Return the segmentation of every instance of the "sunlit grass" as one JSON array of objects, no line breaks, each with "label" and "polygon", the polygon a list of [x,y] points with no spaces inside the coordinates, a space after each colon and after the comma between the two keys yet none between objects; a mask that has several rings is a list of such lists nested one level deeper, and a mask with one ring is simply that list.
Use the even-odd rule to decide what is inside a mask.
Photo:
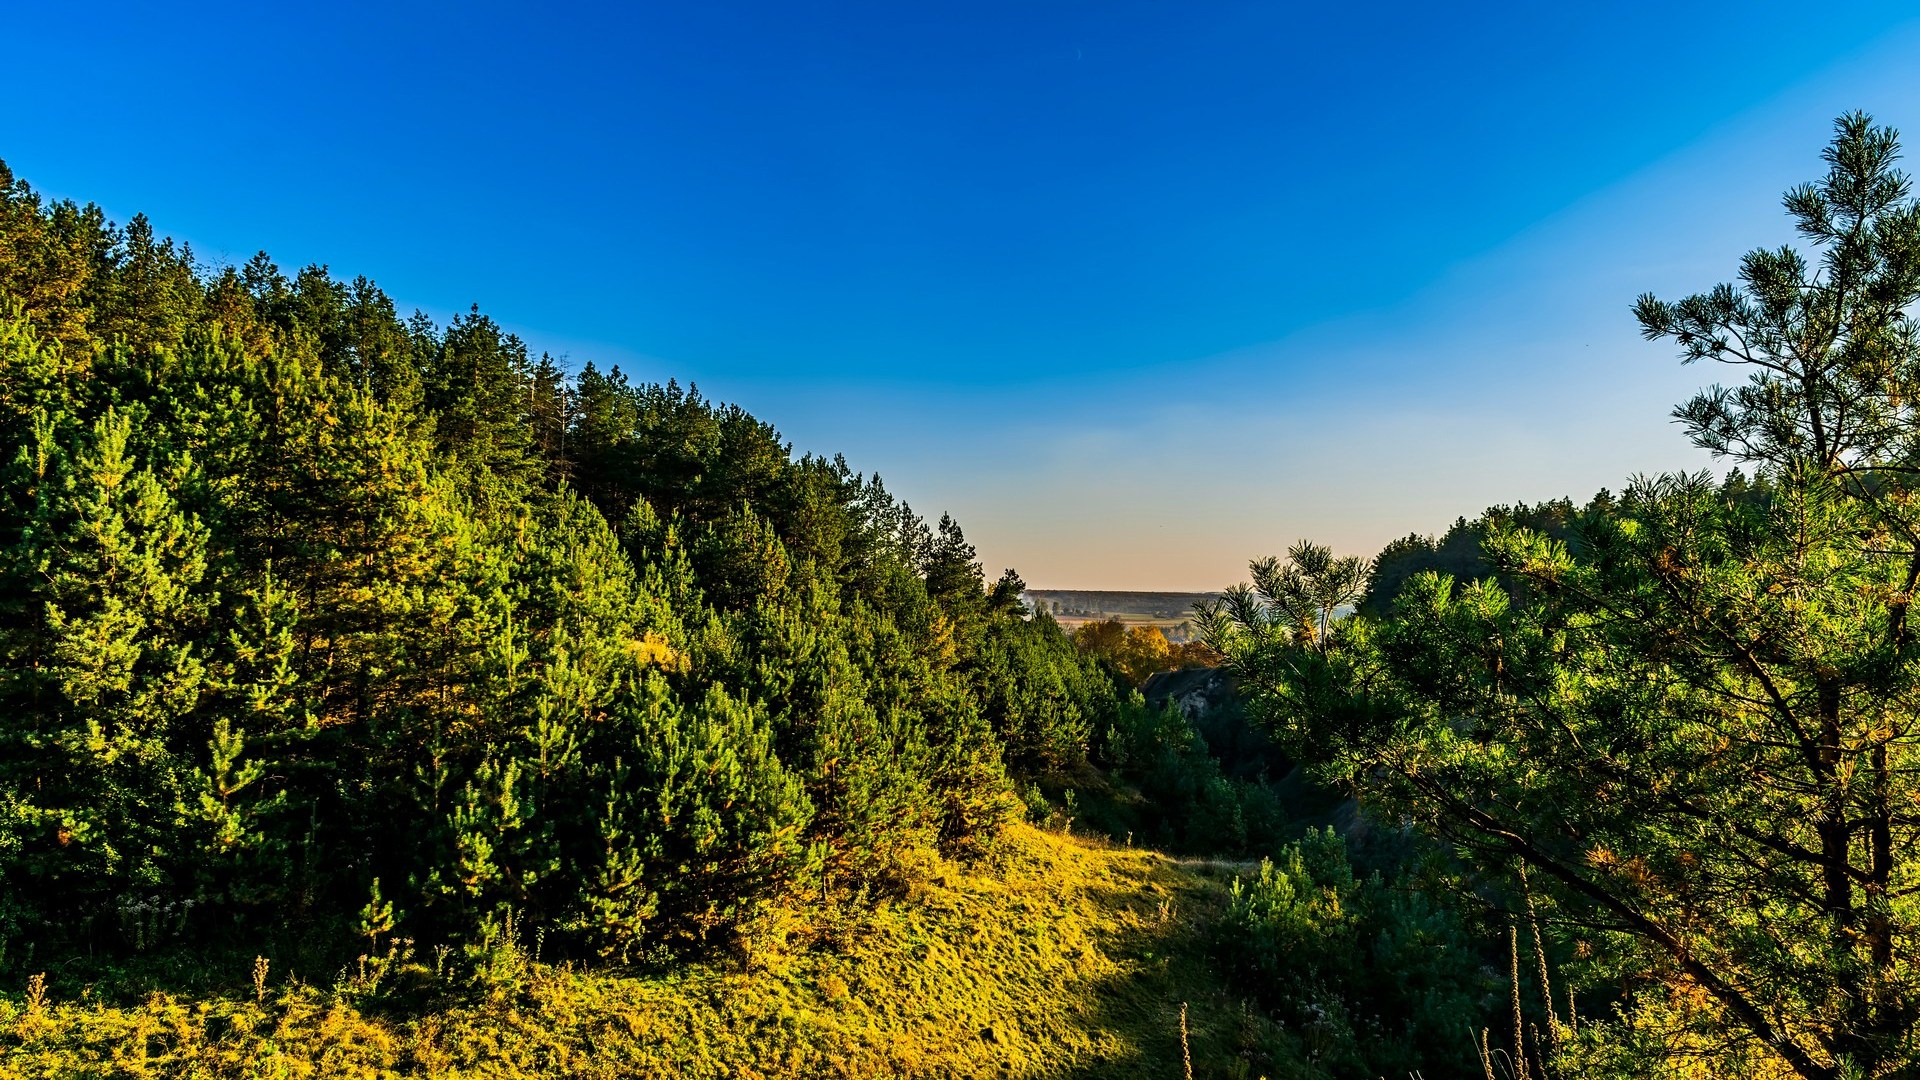
[{"label": "sunlit grass", "polygon": [[[137,1004],[106,1004],[82,987],[51,984],[37,1005],[23,988],[0,1001],[3,1073],[23,1077],[432,1077],[1178,1076],[1182,1065],[1180,1009],[1187,1002],[1193,1056],[1207,1076],[1253,1076],[1253,1048],[1271,1041],[1267,1024],[1224,990],[1207,944],[1225,896],[1222,874],[1146,851],[1113,847],[1017,825],[1000,865],[991,872],[944,865],[907,898],[875,905],[807,946],[763,948],[730,963],[687,967],[669,975],[639,977],[527,962],[483,985],[448,984],[437,1003],[405,1013],[365,991],[362,971],[326,988],[275,973],[258,996],[251,970],[234,970],[230,995],[199,998],[156,992]],[[410,976],[431,980],[431,965],[415,963]]]}]

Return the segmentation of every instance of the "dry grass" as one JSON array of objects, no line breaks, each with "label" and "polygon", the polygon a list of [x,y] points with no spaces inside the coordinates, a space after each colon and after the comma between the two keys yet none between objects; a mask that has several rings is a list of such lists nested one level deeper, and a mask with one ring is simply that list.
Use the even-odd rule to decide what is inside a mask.
[{"label": "dry grass", "polygon": [[907,900],[877,906],[834,930],[831,946],[757,952],[746,967],[690,967],[666,978],[592,974],[533,964],[522,977],[462,1002],[402,1020],[357,1009],[351,994],[282,984],[257,997],[249,972],[235,971],[233,996],[197,1001],[158,992],[136,1006],[99,1004],[76,987],[51,986],[38,1009],[20,995],[0,1000],[0,1074],[10,1077],[802,1077],[1168,1077],[1182,1074],[1181,1002],[1190,1002],[1190,1044],[1200,1077],[1252,1075],[1253,1049],[1273,1034],[1221,989],[1206,944],[1224,899],[1224,869],[1178,864],[1152,852],[1106,846],[1023,827],[1016,829],[1004,865],[991,875],[946,866]]}]

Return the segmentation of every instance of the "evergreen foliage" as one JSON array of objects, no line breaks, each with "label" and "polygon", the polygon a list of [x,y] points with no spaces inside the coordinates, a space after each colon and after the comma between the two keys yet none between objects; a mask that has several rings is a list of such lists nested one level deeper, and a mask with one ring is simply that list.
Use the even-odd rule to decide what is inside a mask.
[{"label": "evergreen foliage", "polygon": [[1686,361],[1714,360],[1746,371],[1744,385],[1704,391],[1674,413],[1698,446],[1756,471],[1756,479],[1682,475],[1638,479],[1617,499],[1565,518],[1563,539],[1509,515],[1485,522],[1482,559],[1493,572],[1470,582],[1428,571],[1404,581],[1385,616],[1338,619],[1325,640],[1304,640],[1277,617],[1266,585],[1209,614],[1207,632],[1291,752],[1363,788],[1380,806],[1436,828],[1479,866],[1485,893],[1515,919],[1537,908],[1578,946],[1573,974],[1615,1007],[1576,1028],[1556,996],[1515,1005],[1514,1056],[1607,1075],[1647,1075],[1690,1062],[1698,1075],[1795,1075],[1811,1080],[1913,1075],[1920,1018],[1914,935],[1920,922],[1915,747],[1920,650],[1908,612],[1920,574],[1920,419],[1914,390],[1920,378],[1920,221],[1892,132],[1855,113],[1839,120],[1824,179],[1788,192],[1785,206],[1818,261],[1787,247],[1748,254],[1739,281],[1673,303],[1643,296],[1634,311],[1649,340],[1674,340]]},{"label": "evergreen foliage", "polygon": [[[1366,590],[1357,605],[1359,611],[1376,617],[1386,614],[1408,581],[1425,572],[1441,573],[1463,582],[1499,578],[1499,570],[1483,556],[1483,544],[1490,530],[1514,524],[1565,541],[1571,521],[1580,512],[1569,499],[1558,499],[1534,505],[1522,504],[1492,507],[1473,520],[1461,516],[1439,536],[1412,534],[1389,543],[1374,559],[1368,571]],[[1601,511],[1611,503],[1611,495],[1603,490],[1587,507],[1588,512]],[[1501,578],[1503,586],[1513,588],[1517,584]]]},{"label": "evergreen foliage", "polygon": [[403,320],[377,286],[310,267],[288,278],[263,253],[239,269],[208,270],[140,218],[117,228],[95,207],[47,201],[0,169],[0,617],[0,962],[16,970],[93,950],[94,962],[175,945],[244,951],[271,946],[320,960],[399,938],[489,955],[510,934],[540,934],[550,955],[633,959],[724,943],[778,922],[781,909],[901,891],[936,857],[987,852],[1017,807],[1009,772],[1084,764],[1089,733],[1117,707],[1114,683],[1049,620],[1024,618],[1015,574],[990,587],[956,522],[929,527],[879,482],[840,461],[796,456],[771,425],[675,383],[638,385],[589,365],[571,378],[475,308],[441,328],[420,314]]},{"label": "evergreen foliage", "polygon": [[1501,986],[1482,965],[1469,928],[1457,910],[1406,884],[1390,887],[1379,874],[1356,875],[1342,840],[1330,830],[1311,832],[1261,864],[1256,876],[1235,880],[1221,938],[1228,961],[1245,973],[1283,1023],[1300,1032],[1315,1047],[1315,1075],[1363,1078],[1389,1075],[1473,1076],[1481,1067],[1471,1042],[1462,1038],[1464,1022],[1490,1012]]},{"label": "evergreen foliage", "polygon": [[1297,834],[1308,807],[1283,795],[1278,783],[1285,777],[1269,773],[1257,748],[1230,743],[1238,719],[1210,724],[1215,740],[1175,708],[1151,709],[1136,695],[1123,704],[1098,743],[1096,759],[1112,778],[1139,792],[1139,802],[1110,808],[1089,800],[1087,821],[1117,838],[1130,835],[1134,841],[1180,852],[1258,857],[1273,853]]}]

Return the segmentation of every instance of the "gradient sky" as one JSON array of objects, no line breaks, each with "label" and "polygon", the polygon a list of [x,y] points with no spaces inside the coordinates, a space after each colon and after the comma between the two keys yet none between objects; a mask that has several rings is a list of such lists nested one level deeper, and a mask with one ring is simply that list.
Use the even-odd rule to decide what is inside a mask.
[{"label": "gradient sky", "polygon": [[843,451],[931,517],[954,511],[992,573],[1011,564],[1035,587],[1207,589],[1242,578],[1246,561],[1308,536],[1360,554],[1494,503],[1616,490],[1632,472],[1708,466],[1665,419],[1686,392],[1717,377],[1638,339],[1627,308],[1639,291],[1678,295],[1728,277],[1746,248],[1792,241],[1777,196],[1815,173],[1834,116],[1857,107],[1920,137],[1920,27],[1910,4],[1474,5],[1470,16],[1437,4],[1029,3],[524,5],[85,5],[8,5],[0,157],[44,193],[99,203],[117,220],[141,211],[215,265],[266,249],[288,270],[313,261],[379,281],[400,304],[444,317],[474,301],[537,347],[648,379],[680,378],[776,423],[800,450]]}]

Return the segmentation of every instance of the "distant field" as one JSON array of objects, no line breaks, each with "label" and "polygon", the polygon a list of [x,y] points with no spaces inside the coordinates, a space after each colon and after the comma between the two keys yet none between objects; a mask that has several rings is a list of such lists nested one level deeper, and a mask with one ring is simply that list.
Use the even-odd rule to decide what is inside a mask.
[{"label": "distant field", "polygon": [[1036,608],[1048,611],[1068,631],[1086,622],[1116,619],[1129,626],[1157,626],[1173,641],[1183,640],[1187,634],[1193,605],[1198,602],[1218,597],[1218,592],[1199,593],[1029,589],[1025,596]]}]

